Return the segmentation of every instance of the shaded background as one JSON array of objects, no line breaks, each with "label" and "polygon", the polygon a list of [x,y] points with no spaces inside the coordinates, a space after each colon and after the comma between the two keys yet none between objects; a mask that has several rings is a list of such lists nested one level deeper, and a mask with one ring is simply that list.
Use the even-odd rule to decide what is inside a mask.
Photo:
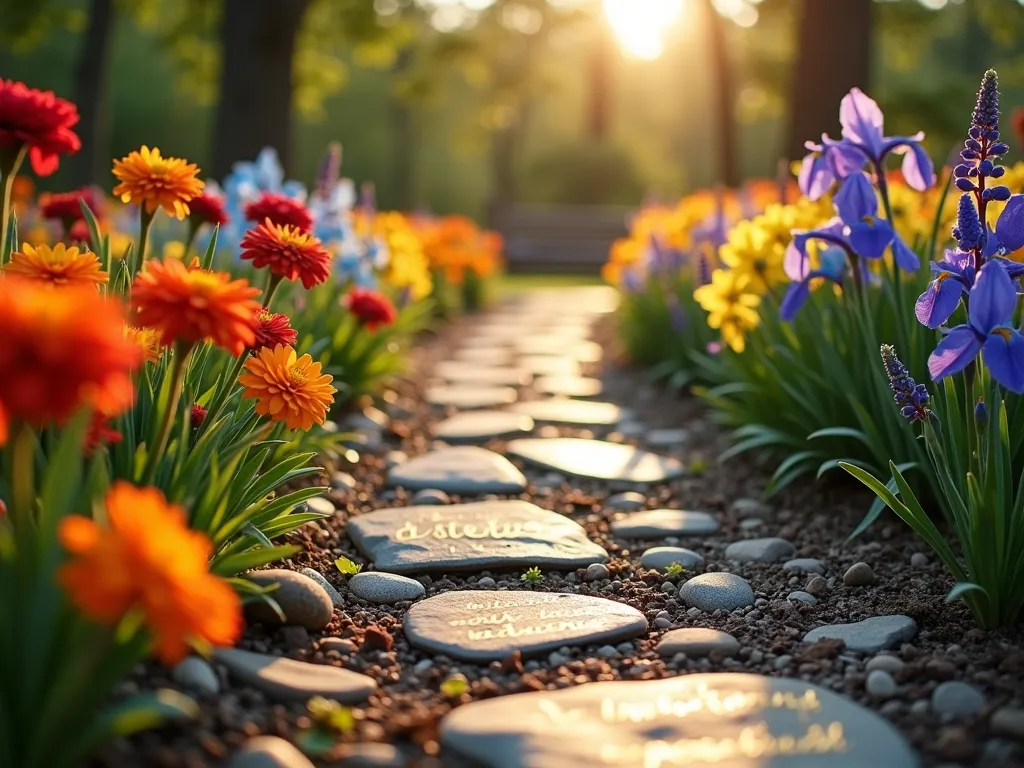
[{"label": "shaded background", "polygon": [[961,139],[981,74],[990,65],[1000,69],[1006,113],[1024,100],[1024,5],[1016,0],[412,0],[0,0],[0,74],[75,99],[83,113],[82,136],[88,148],[42,186],[57,189],[93,182],[110,187],[109,160],[145,143],[199,163],[207,177],[222,178],[236,160],[251,159],[264,144],[278,147],[290,176],[309,182],[327,142],[342,141],[346,176],[376,182],[381,207],[469,213],[479,218],[508,203],[636,205],[648,195],[670,199],[694,188],[778,175],[781,159],[799,157],[803,140],[837,128],[838,99],[853,85],[862,85],[883,104],[889,134],[927,130],[929,151],[941,162]]}]

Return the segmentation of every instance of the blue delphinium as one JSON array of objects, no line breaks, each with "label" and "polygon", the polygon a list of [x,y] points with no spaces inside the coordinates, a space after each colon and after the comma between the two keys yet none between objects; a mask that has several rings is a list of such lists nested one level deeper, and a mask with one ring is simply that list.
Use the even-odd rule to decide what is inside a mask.
[{"label": "blue delphinium", "polygon": [[927,405],[929,401],[929,396],[925,385],[916,383],[896,354],[894,346],[883,344],[881,348],[881,355],[890,386],[894,393],[894,399],[900,407],[902,416],[910,421],[922,422],[928,420],[931,413]]}]

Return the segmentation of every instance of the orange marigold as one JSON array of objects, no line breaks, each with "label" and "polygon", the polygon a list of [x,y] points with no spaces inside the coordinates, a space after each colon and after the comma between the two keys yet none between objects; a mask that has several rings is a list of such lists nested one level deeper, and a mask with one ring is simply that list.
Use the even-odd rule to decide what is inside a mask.
[{"label": "orange marigold", "polygon": [[131,152],[127,157],[114,161],[113,174],[120,182],[112,191],[125,203],[133,203],[141,206],[150,214],[162,207],[167,214],[182,220],[189,215],[189,201],[201,194],[205,184],[197,178],[198,166],[180,158],[162,157],[159,149],[143,146],[141,150]]},{"label": "orange marigold", "polygon": [[73,558],[58,571],[58,579],[73,604],[92,620],[104,624],[115,624],[130,610],[139,610],[153,639],[157,656],[168,665],[185,658],[192,643],[233,644],[242,630],[240,598],[227,582],[209,572],[208,563],[214,547],[205,535],[188,529],[185,512],[180,506],[169,504],[157,488],[137,488],[122,480],[114,484],[106,495],[107,524],[104,528],[91,519],[75,515],[61,520],[58,538]]},{"label": "orange marigold", "polygon": [[178,260],[148,262],[146,268],[136,276],[131,298],[137,324],[156,329],[165,345],[179,341],[190,344],[203,340],[208,341],[238,355],[254,342],[257,323],[256,314],[261,305],[253,298],[260,293],[244,279],[232,280],[230,274],[186,266]]},{"label": "orange marigold", "polygon": [[58,243],[52,247],[45,245],[33,246],[27,243],[23,243],[20,250],[12,253],[10,262],[4,269],[4,273],[57,287],[76,285],[92,285],[107,284],[109,275],[101,269],[101,263],[96,255],[86,250],[82,251],[76,247]]},{"label": "orange marigold", "polygon": [[246,361],[244,373],[238,378],[244,389],[243,398],[256,399],[256,412],[262,416],[268,416],[275,421],[284,421],[290,429],[309,430],[314,423],[320,424],[324,422],[336,390],[331,384],[332,376],[322,373],[321,363],[314,363],[309,353],[297,358],[295,350],[291,346],[279,345],[272,349],[264,348]]},{"label": "orange marigold", "polygon": [[301,280],[306,290],[326,281],[330,273],[330,255],[317,238],[294,227],[274,224],[270,219],[265,219],[264,223],[246,233],[241,242],[241,259],[252,260],[256,268],[268,267],[272,273],[292,281]]},{"label": "orange marigold", "polygon": [[160,361],[163,351],[163,346],[160,341],[160,335],[158,331],[152,328],[142,328],[135,326],[126,326],[125,331],[126,337],[140,348],[143,354],[145,362],[154,364]]},{"label": "orange marigold", "polygon": [[120,413],[132,404],[135,397],[130,373],[143,362],[139,348],[126,339],[124,333],[125,311],[119,300],[105,297],[91,287],[73,286],[62,289],[58,301],[51,290],[36,283],[10,277],[0,281],[0,405],[7,419],[25,421],[34,426],[66,420],[84,403],[110,416]]}]

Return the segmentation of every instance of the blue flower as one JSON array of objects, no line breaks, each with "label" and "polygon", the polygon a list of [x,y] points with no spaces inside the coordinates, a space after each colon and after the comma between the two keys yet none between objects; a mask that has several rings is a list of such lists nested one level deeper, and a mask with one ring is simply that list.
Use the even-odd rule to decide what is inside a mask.
[{"label": "blue flower", "polygon": [[890,345],[881,345],[881,354],[883,363],[896,403],[900,405],[902,415],[910,421],[926,421],[930,416],[930,411],[926,406],[930,398],[925,385],[916,383],[896,354],[894,347]]},{"label": "blue flower", "polygon": [[[848,264],[846,251],[842,247],[834,246],[823,251],[819,257],[820,267],[815,270],[808,269],[809,261],[805,258],[791,259],[788,251],[786,261],[786,271],[793,280],[788,287],[780,306],[780,317],[787,322],[793,318],[810,296],[810,281],[816,278],[824,278],[842,286]],[[800,266],[791,272],[791,266],[797,262]]]},{"label": "blue flower", "polygon": [[929,358],[928,365],[931,376],[936,380],[963,370],[981,353],[993,378],[1008,389],[1017,393],[1024,392],[1024,336],[1011,325],[1018,298],[1015,285],[1004,265],[1004,260],[993,260],[982,266],[969,293],[968,322],[952,329],[939,343]]},{"label": "blue flower", "polygon": [[918,299],[915,306],[915,314],[920,323],[930,328],[936,328],[945,323],[957,308],[962,297],[973,287],[976,273],[973,254],[957,250],[946,250],[943,261],[931,263],[932,280],[925,291]]},{"label": "blue flower", "polygon": [[953,168],[956,187],[963,192],[974,192],[980,201],[1004,201],[1010,199],[1010,189],[1005,186],[985,186],[985,180],[989,178],[997,179],[1005,175],[1005,168],[998,165],[1000,157],[1009,151],[1009,147],[1000,141],[998,77],[994,70],[988,70],[984,75],[977,97],[968,138],[960,155],[962,161]]}]

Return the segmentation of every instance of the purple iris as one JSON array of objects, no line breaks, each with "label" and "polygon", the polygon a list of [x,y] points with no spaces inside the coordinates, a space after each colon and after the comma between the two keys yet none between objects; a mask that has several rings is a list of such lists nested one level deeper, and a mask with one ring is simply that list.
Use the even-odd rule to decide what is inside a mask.
[{"label": "purple iris", "polygon": [[847,233],[850,245],[857,255],[870,259],[881,258],[888,247],[892,245],[894,258],[898,267],[908,271],[916,271],[920,265],[918,257],[899,237],[889,221],[878,217],[878,199],[870,178],[862,171],[856,171],[845,178],[833,201],[841,219],[847,226]]},{"label": "purple iris", "polygon": [[907,184],[915,190],[925,191],[935,183],[933,163],[921,144],[923,133],[908,137],[886,137],[883,132],[884,116],[877,103],[859,89],[854,87],[841,101],[840,120],[842,127],[842,139],[837,141],[823,134],[821,145],[809,142],[805,145],[812,152],[804,158],[799,175],[799,185],[802,192],[813,201],[827,193],[837,179],[842,180],[862,169],[866,163],[871,163],[878,174],[884,173],[884,163],[890,153],[903,154],[902,172]]},{"label": "purple iris", "polygon": [[823,278],[841,285],[844,279],[848,262],[846,250],[838,246],[833,246],[823,251],[819,257],[820,267],[815,270],[809,270],[809,263],[805,253],[802,257],[798,251],[787,251],[785,263],[786,271],[793,281],[789,285],[780,306],[780,317],[785,321],[791,321],[810,296],[810,281],[816,278]]},{"label": "purple iris", "polygon": [[979,271],[969,294],[968,323],[954,327],[941,341],[928,360],[929,372],[935,380],[960,372],[982,352],[984,360],[994,379],[1011,391],[1019,393],[1024,392],[1024,336],[1011,325],[1018,298],[1015,284],[1004,266],[1004,260],[993,260],[984,265]]},{"label": "purple iris", "polygon": [[917,299],[915,313],[920,323],[934,329],[945,323],[957,308],[962,297],[973,287],[975,280],[974,258],[972,253],[956,250],[946,250],[943,261],[931,263],[932,279],[924,293]]}]

